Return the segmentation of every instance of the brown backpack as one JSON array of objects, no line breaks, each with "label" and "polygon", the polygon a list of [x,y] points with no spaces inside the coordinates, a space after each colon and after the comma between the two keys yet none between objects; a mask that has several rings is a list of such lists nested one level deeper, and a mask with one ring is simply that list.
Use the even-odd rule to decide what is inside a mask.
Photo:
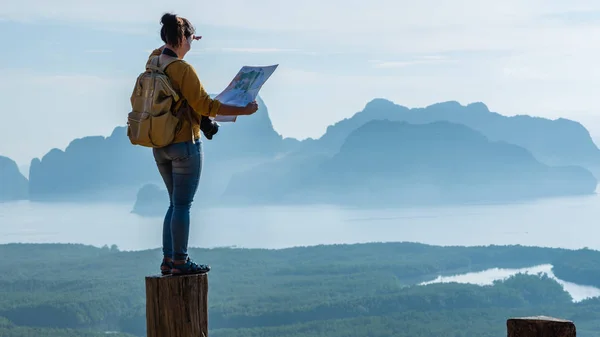
[{"label": "brown backpack", "polygon": [[147,147],[158,148],[171,144],[181,127],[181,116],[174,114],[173,106],[179,102],[180,96],[173,87],[169,78],[165,73],[166,66],[180,59],[163,54],[163,60],[160,55],[154,57],[146,66],[146,70],[137,77],[131,101],[132,109],[128,115],[127,128],[127,135],[133,145],[138,145]]}]

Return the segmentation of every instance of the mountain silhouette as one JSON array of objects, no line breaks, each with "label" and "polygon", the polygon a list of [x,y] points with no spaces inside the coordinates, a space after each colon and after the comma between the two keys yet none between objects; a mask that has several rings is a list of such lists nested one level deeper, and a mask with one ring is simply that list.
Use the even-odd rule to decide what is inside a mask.
[{"label": "mountain silhouette", "polygon": [[[126,127],[120,126],[115,128],[110,137],[92,136],[73,140],[65,150],[54,149],[50,151],[41,159],[33,159],[30,166],[30,195],[32,200],[68,200],[77,201],[110,200],[130,200],[135,198],[141,186],[152,183],[162,186],[163,182],[156,168],[151,149],[143,147],[131,145],[126,135]],[[286,144],[293,147],[297,142],[283,139],[273,128],[265,105],[260,97],[256,100],[259,104],[259,110],[251,116],[240,116],[235,123],[223,123],[217,135],[211,140],[203,139],[204,161],[202,171],[202,192],[205,196],[201,202],[211,201],[213,195],[221,194],[225,188],[231,174],[245,169],[272,157],[277,153],[285,150]]]},{"label": "mountain silhouette", "polygon": [[480,132],[492,141],[502,141],[520,146],[529,150],[536,159],[548,165],[577,165],[585,167],[595,173],[600,173],[600,151],[594,143],[588,131],[580,123],[562,118],[552,120],[544,118],[521,115],[509,117],[490,111],[486,105],[479,102],[463,106],[454,101],[438,103],[422,108],[408,108],[394,103],[385,99],[375,99],[366,104],[365,108],[350,118],[345,119],[329,127],[326,132],[321,138],[303,144],[303,150],[309,152],[318,151],[331,154],[336,153],[350,133],[371,120],[405,121],[412,124],[420,124],[438,121],[446,121],[465,125]]},{"label": "mountain silhouette", "polygon": [[551,167],[536,160],[530,152],[522,147],[504,142],[490,140],[482,134],[464,125],[447,122],[434,122],[426,124],[413,124],[383,120],[375,120],[366,123],[350,133],[336,154],[330,157],[324,155],[302,158],[303,165],[299,165],[300,155],[267,163],[248,172],[235,176],[222,199],[253,203],[287,202],[292,203],[314,202],[371,205],[437,204],[463,202],[502,202],[541,197],[594,193],[597,182],[592,173],[578,166]]},{"label": "mountain silhouette", "polygon": [[0,202],[22,200],[28,199],[28,179],[20,172],[16,162],[4,156],[0,156]]},{"label": "mountain silhouette", "polygon": [[[460,200],[524,198],[568,194],[591,193],[595,180],[589,171],[577,166],[594,167],[598,152],[586,129],[578,123],[562,119],[554,121],[529,117],[506,117],[491,112],[480,102],[464,107],[455,102],[440,103],[421,109],[409,109],[380,98],[368,103],[362,111],[329,127],[321,138],[301,141],[282,137],[273,128],[267,107],[259,96],[259,109],[253,116],[240,116],[235,123],[223,123],[213,141],[203,138],[204,161],[197,203],[203,204],[239,202],[334,202],[351,201],[362,193],[378,201],[390,193],[389,200],[419,199],[414,196],[422,192],[431,203],[455,197]],[[150,149],[131,145],[126,135],[126,128],[116,127],[110,137],[92,136],[74,140],[64,151],[53,149],[42,158],[31,161],[29,191],[31,200],[135,200],[142,186],[149,184],[163,185]],[[457,153],[453,158],[448,157],[449,152]]]},{"label": "mountain silhouette", "polygon": [[154,184],[147,184],[142,186],[138,192],[135,203],[131,212],[143,216],[164,216],[168,205],[169,205],[169,197],[165,187]]}]

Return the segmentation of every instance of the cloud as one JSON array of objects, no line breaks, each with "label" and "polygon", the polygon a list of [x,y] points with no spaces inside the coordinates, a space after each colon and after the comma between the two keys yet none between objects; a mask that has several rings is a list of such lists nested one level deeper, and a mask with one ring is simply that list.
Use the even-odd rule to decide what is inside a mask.
[{"label": "cloud", "polygon": [[594,134],[600,134],[600,128],[596,126],[596,118],[592,118],[596,100],[595,88],[600,87],[600,77],[583,78],[579,71],[585,71],[585,67],[574,68],[578,60],[563,61],[564,70],[552,72],[550,68],[559,66],[561,55],[557,56],[548,63],[535,62],[537,55],[524,55],[520,57],[501,57],[475,63],[454,63],[442,66],[449,69],[431,69],[425,68],[421,71],[404,72],[400,74],[390,71],[366,74],[349,71],[345,74],[324,73],[308,69],[292,68],[282,65],[260,92],[270,110],[273,123],[278,132],[291,137],[320,137],[327,126],[360,111],[369,100],[381,97],[409,107],[421,107],[444,101],[457,101],[461,103],[484,102],[491,110],[506,115],[526,114],[550,118],[565,117],[580,121]]},{"label": "cloud", "polygon": [[104,49],[90,49],[88,50],[84,50],[85,53],[94,54],[105,54],[114,52],[112,50]]},{"label": "cloud", "polygon": [[[579,111],[578,117],[591,112],[597,104],[595,88],[600,87],[600,46],[594,43],[600,35],[600,3],[596,0],[510,0],[502,1],[480,0],[375,0],[371,1],[313,0],[298,1],[256,0],[249,6],[247,0],[210,1],[106,0],[19,0],[0,5],[0,19],[39,22],[49,20],[122,32],[124,39],[139,41],[129,35],[133,32],[150,35],[156,42],[160,16],[164,11],[172,11],[187,17],[202,31],[223,32],[224,40],[208,39],[193,49],[191,55],[207,53],[221,54],[204,58],[198,67],[202,80],[217,91],[222,90],[242,64],[281,62],[280,67],[261,92],[269,106],[275,127],[286,136],[319,136],[326,126],[362,108],[373,97],[385,97],[407,106],[423,106],[446,100],[457,100],[463,103],[483,101],[493,110],[507,115],[521,113],[543,116],[570,115],[570,111]],[[87,77],[32,79],[41,90],[41,83],[65,83],[69,89],[52,88],[56,97],[68,97],[73,90],[81,95],[81,105],[90,104],[82,98],[98,101],[93,90],[103,93],[111,82],[102,75],[98,77]],[[114,45],[104,44],[106,50],[117,50],[121,40]],[[145,42],[136,49],[154,48]],[[125,94],[131,89],[128,81],[123,87]],[[43,94],[46,100],[54,99],[50,94]],[[69,107],[69,117],[76,112]],[[60,110],[65,103],[57,103]]]},{"label": "cloud", "polygon": [[312,55],[316,55],[319,53],[315,52],[304,51],[299,49],[279,48],[272,48],[250,47],[207,47],[191,50],[188,54],[193,55],[207,53],[243,53],[258,54],[269,53],[284,53],[297,54]]},{"label": "cloud", "polygon": [[6,3],[0,9],[0,17],[19,20],[26,19],[32,20],[49,19],[90,24],[103,23],[108,27],[117,27],[132,24],[158,25],[160,15],[166,11],[173,11],[189,18],[197,25],[277,31],[281,33],[294,32],[323,42],[327,41],[350,47],[361,46],[379,50],[403,52],[433,52],[445,50],[487,49],[502,50],[518,48],[536,48],[548,43],[558,46],[567,43],[572,36],[582,32],[589,37],[594,35],[583,32],[575,24],[566,29],[566,22],[542,20],[550,16],[573,12],[588,13],[600,10],[600,4],[592,1],[520,0],[495,1],[489,0],[423,0],[418,2],[403,0],[344,1],[340,0],[308,0],[300,2],[291,2],[272,0],[254,0],[252,6],[248,6],[246,0],[206,1],[179,0],[175,2],[131,0],[127,1],[107,0],[91,0],[83,2],[74,0],[23,0]]},{"label": "cloud", "polygon": [[598,23],[600,20],[600,10],[590,10],[588,11],[569,11],[544,15],[543,14],[542,18],[550,22],[552,21],[557,22],[563,22],[571,24],[580,25],[587,25],[591,23]]},{"label": "cloud", "polygon": [[2,5],[0,12],[2,16],[12,18],[54,19],[83,22],[87,21],[120,23],[129,22],[156,22],[163,11],[173,11],[205,24],[234,27],[269,29],[328,31],[354,33],[367,31],[380,32],[382,28],[390,28],[394,31],[398,31],[405,27],[446,27],[457,24],[474,23],[485,23],[489,25],[512,22],[529,18],[537,11],[553,14],[552,7],[574,8],[574,5],[562,5],[548,6],[547,1],[537,0],[530,1],[508,0],[501,2],[486,0],[459,0],[451,2],[436,0],[424,0],[417,2],[402,0],[345,1],[341,0],[308,0],[292,3],[273,0],[254,0],[250,7],[245,0],[232,0],[225,2],[215,0],[199,2],[190,0],[167,3],[157,0],[152,1],[132,0],[128,1],[112,0],[90,0],[83,2],[75,0],[57,0],[50,2],[43,0],[22,0]]},{"label": "cloud", "polygon": [[391,61],[373,60],[369,60],[369,63],[375,68],[385,68],[383,69],[392,68],[402,68],[414,66],[419,65],[433,65],[438,64],[453,63],[457,61],[455,60],[449,59],[443,56],[435,55],[431,55],[427,56],[424,56],[418,59],[414,59],[405,61]]},{"label": "cloud", "polygon": [[[0,75],[0,88],[7,89],[14,87],[32,87],[32,91],[35,92],[37,88],[41,88],[40,92],[47,91],[61,91],[60,87],[64,87],[74,93],[93,95],[98,87],[102,87],[106,88],[116,86],[122,86],[126,83],[131,82],[131,78],[120,77],[116,76],[108,76],[104,77],[95,75],[77,74],[43,74],[30,69],[16,69],[4,69]],[[29,94],[29,92],[22,92],[23,96]]]},{"label": "cloud", "polygon": [[[503,1],[481,0],[423,0],[419,1],[397,0],[350,1],[340,0],[308,0],[297,2],[270,0],[254,0],[249,7],[246,0],[202,1],[183,0],[168,2],[156,0],[90,0],[86,1],[68,0],[23,0],[9,2],[0,7],[0,18],[16,20],[57,20],[128,32],[142,30],[139,26],[158,28],[162,12],[171,11],[190,18],[195,25],[201,27],[213,26],[243,30],[259,30],[273,32],[288,37],[287,45],[268,48],[243,45],[221,48],[220,52],[268,53],[307,50],[354,52],[367,51],[375,53],[440,53],[458,51],[489,51],[504,52],[542,50],[549,53],[557,49],[585,50],[598,48],[589,44],[600,32],[598,26],[573,24],[571,20],[552,20],[548,18],[573,15],[594,17],[600,12],[600,2],[588,0],[568,1],[560,0],[507,0]],[[254,43],[262,46],[260,35],[255,35]]]}]

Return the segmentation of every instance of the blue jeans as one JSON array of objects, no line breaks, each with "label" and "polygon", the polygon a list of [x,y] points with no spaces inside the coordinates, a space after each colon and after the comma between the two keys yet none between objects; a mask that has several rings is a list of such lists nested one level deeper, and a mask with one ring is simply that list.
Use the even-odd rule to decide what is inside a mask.
[{"label": "blue jeans", "polygon": [[168,191],[170,199],[169,207],[164,219],[163,228],[163,251],[164,257],[180,260],[185,260],[188,256],[187,252],[190,223],[190,209],[198,186],[202,168],[203,156],[201,140],[191,141],[171,144],[165,147],[153,149],[153,154],[160,173]]}]

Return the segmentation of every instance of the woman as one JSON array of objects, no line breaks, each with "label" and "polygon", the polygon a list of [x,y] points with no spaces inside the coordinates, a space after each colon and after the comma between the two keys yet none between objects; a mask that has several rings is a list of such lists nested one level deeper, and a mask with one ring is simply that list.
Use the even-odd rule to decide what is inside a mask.
[{"label": "woman", "polygon": [[168,13],[161,18],[162,29],[160,35],[165,45],[153,51],[148,61],[155,55],[169,55],[180,59],[168,65],[165,71],[175,89],[186,103],[193,118],[184,119],[181,128],[172,144],[162,148],[153,149],[154,157],[169,194],[170,204],[164,220],[163,229],[163,260],[160,268],[163,275],[177,275],[205,273],[210,270],[210,266],[193,262],[187,254],[190,220],[190,209],[198,186],[201,173],[203,156],[200,137],[200,121],[218,115],[252,115],[258,108],[257,102],[253,102],[244,107],[229,106],[212,99],[203,87],[194,68],[182,59],[191,48],[192,42],[201,38],[194,35],[195,29],[187,19]]}]

